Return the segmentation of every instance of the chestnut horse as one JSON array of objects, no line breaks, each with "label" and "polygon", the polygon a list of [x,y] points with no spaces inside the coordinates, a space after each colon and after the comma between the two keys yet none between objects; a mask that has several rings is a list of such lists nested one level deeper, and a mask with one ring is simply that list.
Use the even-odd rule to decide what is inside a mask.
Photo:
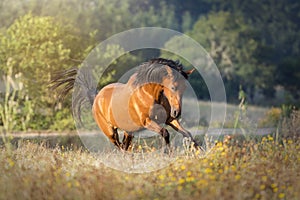
[{"label": "chestnut horse", "polygon": [[[138,66],[137,71],[131,76],[126,84],[118,83],[109,84],[101,89],[94,97],[88,89],[86,94],[81,98],[85,98],[87,94],[90,100],[91,98],[93,116],[98,126],[114,145],[115,144],[119,149],[128,150],[135,132],[142,129],[147,129],[161,135],[164,139],[168,147],[169,145],[169,132],[159,124],[165,123],[170,126],[184,136],[190,138],[196,148],[200,148],[192,137],[191,133],[182,127],[178,120],[181,114],[182,98],[183,93],[186,87],[186,80],[193,70],[188,71],[184,71],[182,65],[178,61],[174,61],[161,58],[157,58],[149,61]],[[52,88],[57,88],[67,83],[62,91],[63,96],[71,89],[74,84],[75,80],[74,76],[77,69],[72,70],[61,74],[52,80]],[[124,134],[122,144],[119,140],[118,129],[123,130]]]}]

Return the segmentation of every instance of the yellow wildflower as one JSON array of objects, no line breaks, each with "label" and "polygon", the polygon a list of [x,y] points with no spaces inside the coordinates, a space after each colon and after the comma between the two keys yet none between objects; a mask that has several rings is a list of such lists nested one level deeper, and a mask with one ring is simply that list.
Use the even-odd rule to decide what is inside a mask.
[{"label": "yellow wildflower", "polygon": [[241,176],[242,175],[237,174],[236,176],[235,174],[235,180],[240,180]]},{"label": "yellow wildflower", "polygon": [[278,186],[276,185],[278,184],[275,183],[271,184],[272,189],[273,188],[276,188]]},{"label": "yellow wildflower", "polygon": [[283,193],[279,193],[278,196],[279,199],[283,199],[285,196],[285,194]]},{"label": "yellow wildflower", "polygon": [[8,158],[7,161],[10,167],[13,167],[15,164],[15,162],[10,158]]},{"label": "yellow wildflower", "polygon": [[165,179],[164,175],[159,175],[159,177],[157,177],[161,180],[164,180]]},{"label": "yellow wildflower", "polygon": [[236,167],[233,165],[232,164],[231,169],[232,171],[236,171]]},{"label": "yellow wildflower", "polygon": [[185,170],[186,169],[185,165],[181,165],[180,169],[181,167],[181,170]]},{"label": "yellow wildflower", "polygon": [[216,180],[216,176],[214,175],[209,175],[209,179],[212,180]]},{"label": "yellow wildflower", "polygon": [[190,172],[189,170],[187,173],[187,176],[191,176],[192,174],[191,170]]},{"label": "yellow wildflower", "polygon": [[195,181],[195,178],[193,177],[187,177],[186,180],[186,182],[191,182]]},{"label": "yellow wildflower", "polygon": [[212,173],[214,171],[210,168],[207,168],[203,171],[207,174]]},{"label": "yellow wildflower", "polygon": [[272,136],[269,135],[268,138],[269,141],[273,141],[274,140]]},{"label": "yellow wildflower", "polygon": [[263,184],[260,185],[260,190],[263,190],[267,187]]},{"label": "yellow wildflower", "polygon": [[261,195],[257,193],[255,196],[255,199],[259,199]]},{"label": "yellow wildflower", "polygon": [[179,184],[183,184],[185,181],[186,180],[182,178],[181,177],[178,181]]},{"label": "yellow wildflower", "polygon": [[267,180],[267,176],[263,176],[262,179],[262,181],[266,182]]}]

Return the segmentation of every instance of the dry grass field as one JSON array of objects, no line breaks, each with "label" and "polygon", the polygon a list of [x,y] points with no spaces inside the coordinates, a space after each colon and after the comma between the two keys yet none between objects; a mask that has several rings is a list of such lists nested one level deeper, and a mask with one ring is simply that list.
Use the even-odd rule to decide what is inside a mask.
[{"label": "dry grass field", "polygon": [[134,199],[290,199],[300,199],[300,138],[286,139],[278,142],[271,136],[263,137],[260,141],[248,140],[243,142],[229,135],[222,141],[218,141],[207,155],[202,157],[200,152],[188,152],[175,158],[174,162],[162,169],[151,172],[138,174],[119,171],[104,166],[101,162],[101,156],[96,156],[82,149],[72,150],[72,148],[67,149],[63,147],[49,148],[42,144],[36,144],[26,141],[20,142],[18,148],[9,146],[0,148],[0,199]]}]

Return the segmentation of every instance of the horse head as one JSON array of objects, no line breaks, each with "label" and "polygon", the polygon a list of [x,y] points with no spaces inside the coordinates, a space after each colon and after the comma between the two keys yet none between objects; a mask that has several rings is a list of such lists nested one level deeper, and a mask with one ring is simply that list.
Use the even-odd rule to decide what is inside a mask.
[{"label": "horse head", "polygon": [[168,75],[164,77],[162,81],[163,91],[163,95],[167,98],[170,108],[170,116],[173,118],[177,118],[179,117],[181,113],[182,97],[184,92],[186,88],[186,80],[188,77],[194,70],[185,71],[174,69],[166,65],[164,66],[168,74]]}]

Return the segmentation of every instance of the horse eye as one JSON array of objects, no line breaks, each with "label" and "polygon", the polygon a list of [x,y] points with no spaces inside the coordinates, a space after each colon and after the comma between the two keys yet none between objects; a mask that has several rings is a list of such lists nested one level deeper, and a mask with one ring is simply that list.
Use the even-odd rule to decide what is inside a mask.
[{"label": "horse eye", "polygon": [[174,85],[173,87],[172,85],[171,90],[176,91],[177,89]]}]

